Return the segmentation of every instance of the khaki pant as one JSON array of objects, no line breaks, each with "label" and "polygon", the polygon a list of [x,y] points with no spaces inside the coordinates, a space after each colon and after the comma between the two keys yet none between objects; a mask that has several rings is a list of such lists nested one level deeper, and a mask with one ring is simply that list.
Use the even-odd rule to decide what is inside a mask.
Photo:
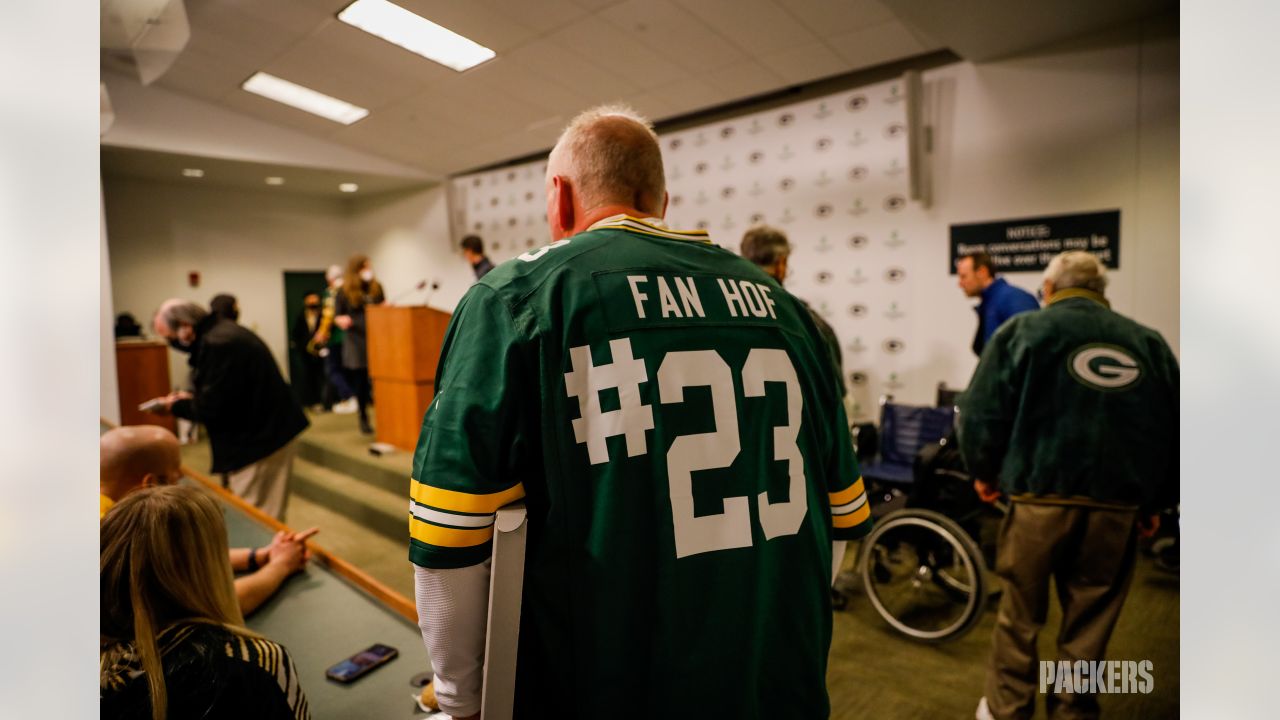
[{"label": "khaki pant", "polygon": [[297,445],[297,440],[292,440],[267,457],[233,472],[224,475],[224,484],[240,497],[261,510],[279,520],[283,520],[288,498],[288,486]]},{"label": "khaki pant", "polygon": [[[1004,582],[984,691],[991,712],[998,720],[1032,718],[1039,689],[1039,670],[1036,641],[1047,616],[1050,578],[1054,578],[1063,616],[1057,644],[1059,660],[1103,660],[1106,647],[1117,620],[1132,578],[1136,549],[1136,511],[1104,509],[1070,505],[1047,505],[1013,502],[1000,530],[996,569]],[[1097,718],[1099,713],[1095,695],[1062,693],[1045,698],[1050,718]]]}]

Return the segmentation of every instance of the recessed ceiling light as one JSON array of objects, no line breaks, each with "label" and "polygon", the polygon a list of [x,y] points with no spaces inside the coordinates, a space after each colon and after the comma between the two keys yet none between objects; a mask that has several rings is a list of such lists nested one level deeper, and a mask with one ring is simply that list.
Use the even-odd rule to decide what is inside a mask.
[{"label": "recessed ceiling light", "polygon": [[356,0],[337,15],[339,20],[379,37],[423,57],[461,72],[495,57],[494,51],[386,0]]},{"label": "recessed ceiling light", "polygon": [[243,83],[242,88],[247,91],[345,125],[349,125],[367,116],[370,111],[366,109],[263,72],[258,72]]},{"label": "recessed ceiling light", "polygon": [[338,186],[340,191],[346,193],[352,193],[357,192],[359,188],[356,183],[342,183]]},{"label": "recessed ceiling light", "polygon": [[197,168],[184,168],[182,171],[182,175],[185,177],[200,178],[204,176],[204,170]]},{"label": "recessed ceiling light", "polygon": [[285,182],[284,178],[276,176],[269,177],[265,177],[265,184],[275,186],[283,185]]}]

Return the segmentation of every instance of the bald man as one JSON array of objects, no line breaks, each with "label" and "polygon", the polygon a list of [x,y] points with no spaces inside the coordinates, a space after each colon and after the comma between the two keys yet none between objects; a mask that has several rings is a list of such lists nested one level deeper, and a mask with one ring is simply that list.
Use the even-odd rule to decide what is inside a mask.
[{"label": "bald man", "polygon": [[[100,518],[129,493],[139,488],[176,483],[182,476],[178,439],[167,429],[155,425],[114,427],[100,436]],[[307,561],[306,540],[317,532],[316,527],[300,533],[278,532],[270,545],[257,548],[232,548],[229,552],[232,569],[241,574],[235,580],[235,587],[242,613],[249,614],[275,593],[288,577],[304,567]]]},{"label": "bald man", "polygon": [[100,519],[117,502],[130,492],[138,488],[176,483],[181,476],[181,460],[178,440],[170,431],[157,425],[117,427],[100,436]]},{"label": "bald man", "polygon": [[827,718],[826,662],[831,635],[830,583],[845,541],[865,535],[872,523],[826,345],[804,307],[754,264],[710,243],[706,232],[671,230],[664,221],[667,199],[659,142],[649,123],[623,107],[590,109],[572,121],[551,153],[545,180],[550,244],[495,268],[468,291],[454,313],[439,362],[437,396],[426,415],[413,464],[410,532],[420,624],[435,674],[434,690],[441,709],[461,719],[479,712],[490,553],[496,509],[523,498],[529,515],[514,703],[516,717],[598,718],[633,715],[636,702],[679,717]]}]

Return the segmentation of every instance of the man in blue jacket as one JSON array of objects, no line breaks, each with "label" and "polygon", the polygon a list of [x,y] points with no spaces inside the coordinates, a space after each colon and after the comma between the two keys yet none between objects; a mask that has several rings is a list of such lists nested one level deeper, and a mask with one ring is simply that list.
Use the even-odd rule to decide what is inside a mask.
[{"label": "man in blue jacket", "polygon": [[981,355],[983,348],[1001,325],[1015,314],[1040,309],[1036,298],[1024,290],[1009,284],[1002,278],[997,277],[991,258],[986,252],[980,252],[961,257],[957,262],[958,284],[968,297],[980,297],[981,301],[976,309],[979,321],[972,348],[976,355]]}]

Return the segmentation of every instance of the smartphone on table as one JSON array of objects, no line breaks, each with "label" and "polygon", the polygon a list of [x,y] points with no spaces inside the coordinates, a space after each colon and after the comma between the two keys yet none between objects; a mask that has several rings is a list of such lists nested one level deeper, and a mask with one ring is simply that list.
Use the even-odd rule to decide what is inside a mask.
[{"label": "smartphone on table", "polygon": [[374,644],[368,648],[338,663],[326,670],[326,678],[342,683],[350,683],[378,667],[385,664],[398,656],[398,652],[395,648],[382,644]]}]

